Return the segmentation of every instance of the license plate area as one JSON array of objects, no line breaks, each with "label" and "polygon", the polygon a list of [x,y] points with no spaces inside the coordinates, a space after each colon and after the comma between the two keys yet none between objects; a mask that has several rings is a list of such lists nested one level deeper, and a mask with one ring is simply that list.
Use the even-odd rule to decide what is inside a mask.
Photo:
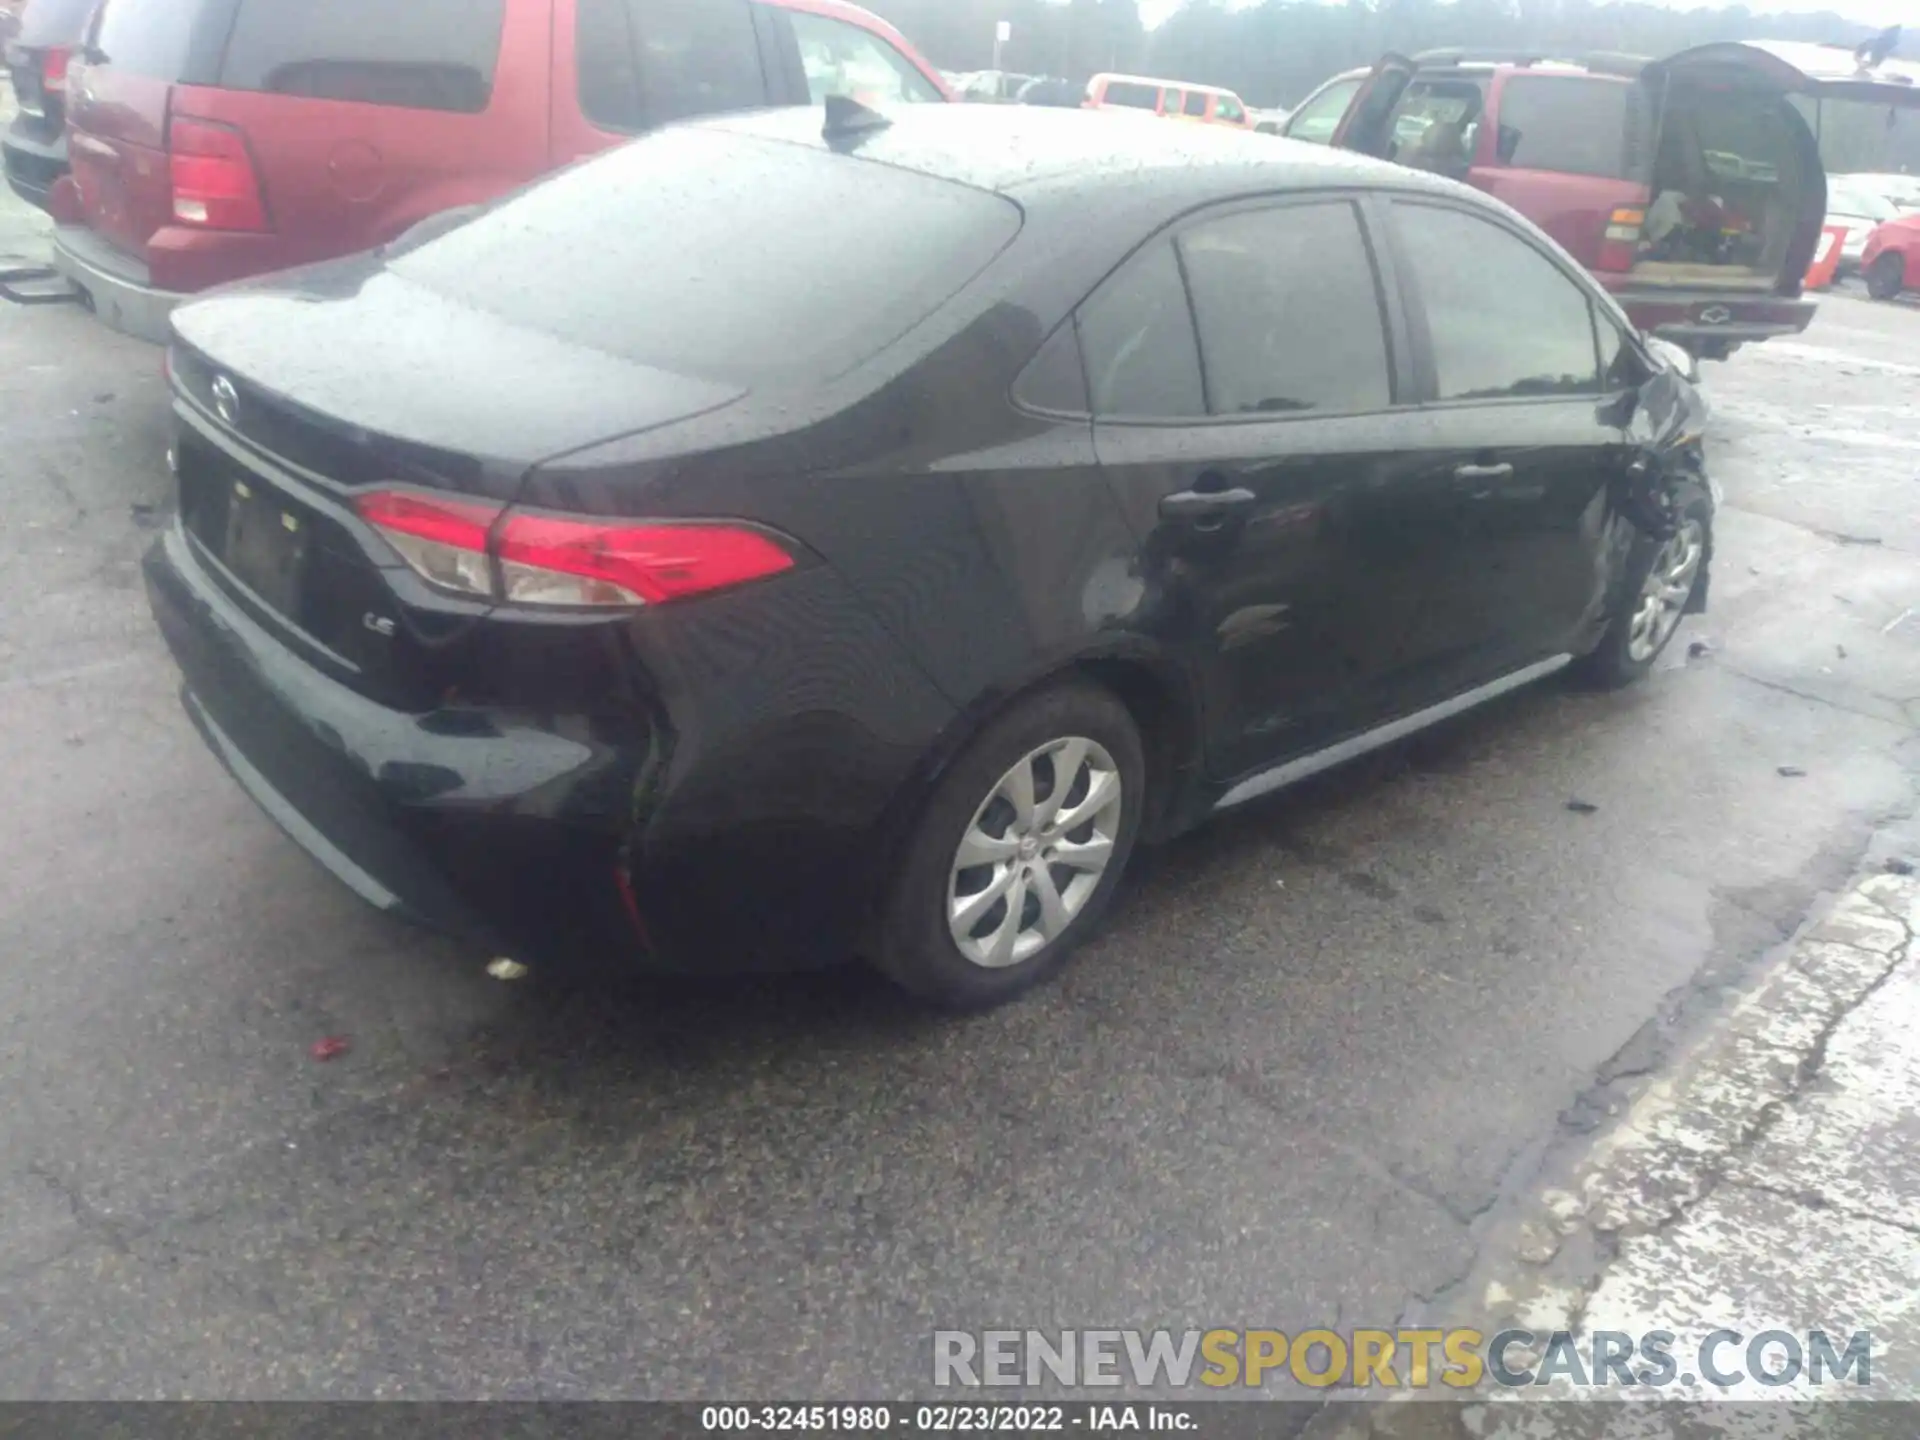
[{"label": "license plate area", "polygon": [[289,619],[297,614],[301,580],[307,557],[311,530],[305,516],[266,485],[236,479],[227,500],[223,558],[234,576],[270,608]]}]

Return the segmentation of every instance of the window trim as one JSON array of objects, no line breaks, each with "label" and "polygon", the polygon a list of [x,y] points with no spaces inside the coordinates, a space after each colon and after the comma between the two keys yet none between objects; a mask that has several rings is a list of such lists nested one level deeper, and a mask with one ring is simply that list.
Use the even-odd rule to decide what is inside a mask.
[{"label": "window trim", "polygon": [[[1583,269],[1569,265],[1500,213],[1444,195],[1409,190],[1392,192],[1381,197],[1388,245],[1400,260],[1401,294],[1413,347],[1418,399],[1412,403],[1425,410],[1600,402],[1609,394],[1600,365],[1598,327],[1603,312],[1612,317],[1611,300]],[[1568,394],[1486,396],[1442,400],[1438,395],[1437,370],[1424,297],[1413,264],[1405,262],[1413,249],[1402,229],[1397,211],[1402,205],[1457,212],[1502,230],[1532,250],[1572,284],[1587,302],[1591,349],[1594,357],[1596,389],[1590,393]],[[1639,350],[1631,324],[1623,326],[1628,343]]]},{"label": "window trim", "polygon": [[[1152,245],[1164,241],[1171,244],[1188,303],[1187,310],[1199,360],[1203,403],[1211,410],[1212,399],[1203,343],[1179,238],[1188,231],[1238,214],[1316,204],[1343,203],[1352,208],[1374,279],[1375,299],[1380,308],[1389,380],[1389,402],[1384,408],[1324,409],[1294,412],[1183,416],[1088,415],[1097,424],[1153,428],[1181,428],[1295,424],[1378,415],[1416,408],[1418,402],[1409,398],[1414,377],[1406,361],[1411,354],[1410,339],[1397,298],[1399,294],[1393,257],[1381,237],[1373,203],[1377,192],[1362,189],[1329,187],[1325,189],[1289,191],[1219,202],[1186,213],[1158,229],[1135,247],[1073,308],[1077,331],[1080,312]],[[1089,407],[1095,403],[1089,374]]]}]

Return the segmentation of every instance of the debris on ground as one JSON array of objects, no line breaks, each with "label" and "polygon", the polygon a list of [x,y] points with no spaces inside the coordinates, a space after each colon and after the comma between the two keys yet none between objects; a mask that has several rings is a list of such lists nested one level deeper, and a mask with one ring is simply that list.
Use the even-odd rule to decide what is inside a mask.
[{"label": "debris on ground", "polygon": [[1713,653],[1714,645],[1710,641],[1703,639],[1696,639],[1689,644],[1687,654],[1690,659],[1702,658]]},{"label": "debris on ground", "polygon": [[1790,765],[1783,765],[1777,768],[1777,773],[1783,778],[1804,778],[1807,773],[1804,769]]},{"label": "debris on ground", "polygon": [[1579,799],[1572,799],[1567,802],[1565,807],[1568,811],[1578,814],[1588,815],[1596,813],[1600,807],[1594,803]]},{"label": "debris on ground", "polygon": [[1847,651],[1844,645],[1836,645],[1836,649],[1837,657],[1841,659],[1847,658]]},{"label": "debris on ground", "polygon": [[324,1063],[333,1060],[347,1053],[351,1047],[350,1037],[335,1036],[321,1039],[313,1043],[309,1051],[310,1056],[315,1062]]},{"label": "debris on ground", "polygon": [[492,978],[503,981],[515,981],[525,978],[529,972],[529,967],[508,957],[498,957],[489,962],[485,972]]},{"label": "debris on ground", "polygon": [[1915,868],[1912,862],[1900,857],[1890,857],[1883,863],[1883,870],[1887,873],[1895,875],[1905,876],[1914,874]]}]

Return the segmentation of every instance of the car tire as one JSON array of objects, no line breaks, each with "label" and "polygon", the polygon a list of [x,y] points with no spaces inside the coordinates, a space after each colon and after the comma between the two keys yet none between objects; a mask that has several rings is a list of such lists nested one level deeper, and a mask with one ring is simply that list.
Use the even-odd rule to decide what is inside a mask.
[{"label": "car tire", "polygon": [[1004,1003],[1054,975],[1098,923],[1127,868],[1145,805],[1147,776],[1140,733],[1127,707],[1109,691],[1088,681],[1055,683],[1020,700],[989,724],[942,777],[920,818],[881,914],[873,963],[913,996],[944,1009],[971,1012]]},{"label": "car tire", "polygon": [[1627,562],[1621,598],[1599,645],[1575,664],[1576,677],[1594,688],[1617,689],[1638,681],[1648,673],[1671,642],[1705,580],[1712,551],[1712,503],[1700,486],[1689,483],[1680,494],[1677,533],[1665,541],[1637,531]]},{"label": "car tire", "polygon": [[1867,288],[1871,297],[1877,300],[1894,300],[1905,286],[1904,257],[1898,252],[1886,252],[1877,257],[1866,273]]}]

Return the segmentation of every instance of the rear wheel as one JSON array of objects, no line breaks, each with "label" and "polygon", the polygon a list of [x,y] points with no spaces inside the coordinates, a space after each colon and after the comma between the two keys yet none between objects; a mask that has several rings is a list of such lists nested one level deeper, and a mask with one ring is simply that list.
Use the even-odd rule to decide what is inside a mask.
[{"label": "rear wheel", "polygon": [[952,1009],[980,1009],[1008,1000],[1055,973],[1097,923],[1127,867],[1144,804],[1146,779],[1140,735],[1126,707],[1108,691],[1077,680],[1052,686],[1021,701],[991,724],[947,773],[922,817],[883,914],[875,964],[894,981],[924,1000]]},{"label": "rear wheel", "polygon": [[1580,662],[1580,672],[1584,679],[1603,688],[1620,688],[1643,677],[1671,642],[1701,581],[1711,546],[1711,507],[1707,497],[1696,490],[1682,504],[1675,534],[1662,542],[1644,534],[1636,539],[1629,561],[1629,586],[1600,645]]},{"label": "rear wheel", "polygon": [[1905,284],[1903,255],[1889,251],[1878,256],[1866,272],[1867,287],[1870,295],[1876,300],[1892,300],[1900,294]]}]

